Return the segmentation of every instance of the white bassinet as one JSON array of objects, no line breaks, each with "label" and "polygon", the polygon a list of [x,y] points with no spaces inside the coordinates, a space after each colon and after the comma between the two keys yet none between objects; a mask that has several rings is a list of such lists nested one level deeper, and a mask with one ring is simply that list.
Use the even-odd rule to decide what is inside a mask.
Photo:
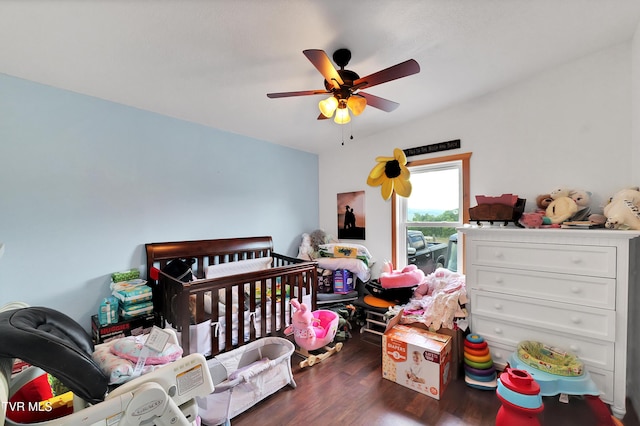
[{"label": "white bassinet", "polygon": [[211,373],[215,388],[215,392],[205,397],[197,398],[200,416],[204,425],[210,425],[229,424],[229,420],[248,409],[258,402],[271,395],[286,385],[296,388],[291,368],[291,356],[295,349],[295,345],[287,339],[276,337],[264,337],[239,348],[218,355],[207,362]]}]

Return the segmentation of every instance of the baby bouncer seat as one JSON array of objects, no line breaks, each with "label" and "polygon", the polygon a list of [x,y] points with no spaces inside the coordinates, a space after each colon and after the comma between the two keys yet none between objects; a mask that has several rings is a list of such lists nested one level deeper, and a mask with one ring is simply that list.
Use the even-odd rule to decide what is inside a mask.
[{"label": "baby bouncer seat", "polygon": [[[23,424],[5,417],[5,411],[20,379],[29,369],[11,378],[11,367],[16,357],[36,368],[52,374],[66,385],[73,393],[73,413],[63,417],[47,419],[36,424],[56,426],[77,425],[87,426],[108,425],[112,426],[157,425],[191,426],[196,424],[198,411],[195,397],[208,395],[215,389],[204,357],[200,354],[191,354],[159,369],[136,378],[110,391],[107,378],[92,358],[93,344],[90,337],[78,323],[61,312],[43,307],[25,307],[8,310],[0,309],[0,396],[0,424],[12,425]],[[48,411],[30,403],[17,406],[23,411]]]},{"label": "baby bouncer seat", "polygon": [[[300,303],[295,298],[291,300],[291,305],[296,309],[292,317],[292,324],[285,329],[285,334],[289,335],[293,333],[295,342],[301,348],[295,352],[305,358],[300,364],[300,368],[313,365],[340,351],[342,347],[341,341],[332,347],[329,346],[334,339],[336,335],[340,317],[337,313],[330,310],[319,309],[314,311],[310,311],[305,303]],[[318,354],[311,354],[310,351],[317,351],[320,350]]]}]

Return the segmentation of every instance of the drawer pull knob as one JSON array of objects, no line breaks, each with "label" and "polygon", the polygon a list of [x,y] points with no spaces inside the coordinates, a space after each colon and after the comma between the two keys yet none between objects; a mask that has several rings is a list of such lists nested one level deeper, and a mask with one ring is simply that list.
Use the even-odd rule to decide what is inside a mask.
[{"label": "drawer pull knob", "polygon": [[495,352],[494,355],[495,358],[498,359],[502,359],[503,357],[501,353],[499,352]]},{"label": "drawer pull knob", "polygon": [[573,324],[578,324],[582,322],[582,320],[578,317],[572,316],[571,318],[571,322],[575,323]]},{"label": "drawer pull knob", "polygon": [[581,288],[580,288],[576,286],[572,286],[571,288],[571,292],[575,294],[577,294],[581,292]]},{"label": "drawer pull knob", "polygon": [[495,252],[495,257],[498,258],[503,258],[504,256],[504,254],[503,253],[498,251],[499,252]]},{"label": "drawer pull knob", "polygon": [[498,284],[502,284],[504,281],[502,277],[496,277],[495,282]]},{"label": "drawer pull knob", "polygon": [[570,347],[569,347],[572,352],[577,353],[579,352],[579,347],[576,345],[570,345]]},{"label": "drawer pull knob", "polygon": [[502,334],[502,332],[503,332],[501,328],[496,327],[494,331],[495,331],[496,334]]},{"label": "drawer pull knob", "polygon": [[581,263],[582,262],[581,258],[577,257],[572,257],[571,260],[572,263],[577,264]]},{"label": "drawer pull knob", "polygon": [[502,310],[503,306],[501,304],[497,303],[494,306],[495,309],[498,310]]}]

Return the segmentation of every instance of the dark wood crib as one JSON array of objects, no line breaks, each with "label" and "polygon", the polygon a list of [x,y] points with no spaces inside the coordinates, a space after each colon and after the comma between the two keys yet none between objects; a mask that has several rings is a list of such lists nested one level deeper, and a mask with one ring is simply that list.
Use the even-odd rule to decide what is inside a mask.
[{"label": "dark wood crib", "polygon": [[[200,324],[207,323],[211,327],[200,327],[200,330],[209,330],[207,338],[210,344],[210,353],[204,353],[209,358],[254,341],[261,337],[282,335],[291,318],[290,298],[294,297],[310,299],[311,309],[317,309],[317,263],[278,254],[273,251],[273,242],[271,236],[236,238],[158,243],[146,243],[148,281],[154,292],[154,306],[163,324],[169,324],[180,333],[181,346],[186,354],[190,353],[192,329]],[[190,282],[183,282],[162,272],[163,268],[173,259],[195,259],[192,268],[195,280]],[[207,271],[218,268],[232,269],[265,259],[269,266],[263,269],[210,278],[205,278]]]}]

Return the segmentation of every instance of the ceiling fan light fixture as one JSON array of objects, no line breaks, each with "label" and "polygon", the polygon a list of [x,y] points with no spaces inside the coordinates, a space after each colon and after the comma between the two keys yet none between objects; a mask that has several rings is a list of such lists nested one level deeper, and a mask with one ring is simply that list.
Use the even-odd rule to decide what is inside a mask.
[{"label": "ceiling fan light fixture", "polygon": [[320,49],[307,49],[302,52],[315,68],[319,71],[323,78],[323,89],[272,93],[267,93],[267,98],[279,98],[316,95],[330,95],[330,97],[319,102],[318,106],[321,113],[316,119],[321,120],[333,117],[336,123],[343,124],[350,122],[349,110],[356,116],[360,115],[364,110],[368,106],[387,112],[395,110],[400,104],[374,95],[359,91],[420,72],[420,66],[413,58],[360,78],[356,72],[345,69],[351,58],[350,49],[342,48],[334,52],[333,61],[339,68],[335,67],[326,53]]},{"label": "ceiling fan light fixture", "polygon": [[330,97],[319,102],[319,108],[321,112],[325,117],[330,118],[332,117],[335,111],[338,107],[338,100],[333,96]]},{"label": "ceiling fan light fixture", "polygon": [[366,98],[358,95],[353,95],[348,98],[347,105],[354,115],[357,116],[361,114],[364,110],[367,104]]},{"label": "ceiling fan light fixture", "polygon": [[346,124],[350,122],[351,120],[346,104],[342,104],[336,111],[335,118],[334,117],[334,122],[338,124]]}]

